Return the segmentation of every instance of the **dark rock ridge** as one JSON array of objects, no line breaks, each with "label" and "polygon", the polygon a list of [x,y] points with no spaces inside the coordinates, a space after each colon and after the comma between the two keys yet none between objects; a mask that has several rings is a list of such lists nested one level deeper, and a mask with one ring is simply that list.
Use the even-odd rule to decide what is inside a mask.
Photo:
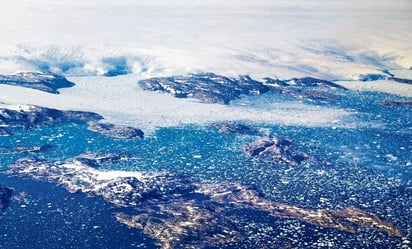
[{"label": "dark rock ridge", "polygon": [[293,148],[291,140],[287,139],[280,138],[272,136],[267,136],[258,139],[255,141],[243,147],[244,152],[248,155],[256,158],[264,162],[268,162],[277,164],[282,165],[291,165],[295,166],[300,164],[305,161],[308,162],[312,162],[316,160],[314,158],[304,153],[300,152]]},{"label": "dark rock ridge", "polygon": [[140,129],[119,125],[98,123],[98,121],[103,119],[103,117],[95,113],[78,111],[64,111],[31,105],[22,105],[18,106],[13,106],[9,108],[0,108],[0,135],[10,135],[14,129],[22,129],[20,128],[28,129],[45,127],[67,123],[88,124],[88,129],[92,131],[97,132],[103,135],[115,138],[127,139],[134,138],[143,138],[144,133]]},{"label": "dark rock ridge", "polygon": [[226,243],[241,241],[246,235],[241,231],[236,223],[237,217],[232,215],[216,202],[205,200],[204,201],[193,198],[191,199],[172,199],[167,202],[161,202],[140,206],[136,210],[136,214],[127,214],[120,212],[115,215],[118,222],[122,223],[132,228],[138,229],[147,235],[157,240],[157,244],[163,249],[182,248],[203,248]]},{"label": "dark rock ridge", "polygon": [[49,145],[44,145],[24,146],[0,146],[0,154],[20,154],[24,153],[27,154],[44,153],[54,149],[58,147],[57,146]]},{"label": "dark rock ridge", "polygon": [[288,86],[307,87],[318,87],[332,89],[341,89],[346,90],[346,88],[340,85],[334,83],[330,81],[315,78],[309,77],[306,77],[302,78],[295,78],[288,80],[285,81]]},{"label": "dark rock ridge", "polygon": [[379,74],[367,74],[365,75],[360,75],[360,80],[364,82],[371,81],[383,80],[387,80],[392,77],[388,77],[387,75]]},{"label": "dark rock ridge", "polygon": [[240,76],[239,79],[235,79],[211,73],[201,73],[197,74],[191,74],[187,76],[177,76],[153,78],[139,81],[139,85],[146,90],[168,92],[176,97],[183,98],[190,97],[195,98],[207,103],[229,104],[230,101],[238,99],[241,94],[258,94],[267,92],[271,89],[261,83],[252,79],[248,76]]},{"label": "dark rock ridge", "polygon": [[379,104],[386,107],[412,107],[412,102],[410,101],[384,101]]},{"label": "dark rock ridge", "polygon": [[25,72],[23,73],[19,73],[12,75],[0,75],[0,84],[4,84],[29,88],[51,93],[58,94],[58,89],[71,87],[75,85],[73,82],[68,81],[65,77],[55,74],[48,72]]},{"label": "dark rock ridge", "polygon": [[94,167],[99,167],[101,164],[108,163],[112,164],[122,162],[126,162],[139,159],[137,156],[126,153],[87,153],[76,156],[68,161],[69,162],[74,163],[78,163],[83,164]]},{"label": "dark rock ridge", "polygon": [[0,185],[0,211],[1,211],[8,207],[9,205],[13,190],[2,185]]},{"label": "dark rock ridge", "polygon": [[261,133],[253,128],[249,126],[233,122],[215,122],[211,124],[211,125],[219,130],[219,132],[227,134],[236,134],[255,135],[260,135]]},{"label": "dark rock ridge", "polygon": [[41,159],[27,158],[22,158],[12,165],[10,169],[7,173],[13,175],[26,176],[40,180],[57,183],[72,193],[81,192],[101,197],[108,202],[120,207],[133,207],[141,204],[147,201],[159,200],[166,200],[169,198],[178,198],[185,194],[193,192],[194,186],[187,177],[180,176],[167,172],[138,172],[116,171],[108,171],[96,169],[96,161],[89,165],[74,159],[68,161],[74,161],[74,163],[63,163],[59,162],[53,163]]},{"label": "dark rock ridge", "polygon": [[[157,77],[139,81],[138,83],[144,90],[166,92],[180,98],[194,98],[206,103],[228,104],[233,100],[240,98],[241,95],[262,94],[271,91],[279,93],[291,95],[293,97],[299,96],[299,98],[303,98],[314,101],[321,101],[332,102],[340,98],[337,95],[316,90],[309,91],[301,88],[317,88],[340,89],[345,89],[345,88],[329,81],[307,77],[308,78],[294,79],[284,81],[276,79],[264,78],[265,82],[256,81],[249,76],[241,76],[237,79],[219,75],[212,73],[199,73],[186,76]],[[293,94],[298,89],[301,94]]]},{"label": "dark rock ridge", "polygon": [[140,139],[144,137],[144,134],[142,130],[135,128],[127,126],[121,125],[116,125],[112,124],[104,123],[89,122],[89,124],[88,129],[92,131],[97,132],[110,137],[122,139],[129,139],[138,138]]},{"label": "dark rock ridge", "polygon": [[391,80],[399,83],[408,84],[412,84],[412,79],[408,79],[393,77],[391,78],[389,79]]},{"label": "dark rock ridge", "polygon": [[283,81],[278,79],[264,78],[265,84],[271,86],[272,91],[291,96],[291,97],[311,101],[320,102],[324,102],[328,103],[337,101],[340,99],[340,95],[324,91],[318,90],[316,89],[347,90],[345,87],[341,86],[330,81],[309,77],[303,78],[295,78],[288,80]]},{"label": "dark rock ridge", "polygon": [[[392,74],[389,73],[389,75],[378,74],[370,74],[362,75],[360,76],[360,80],[364,82],[382,80],[389,80],[404,84],[412,84],[412,79],[408,79],[396,77]],[[386,73],[388,74],[388,72],[384,72]]]},{"label": "dark rock ridge", "polygon": [[382,220],[374,214],[352,207],[339,210],[315,209],[307,209],[275,202],[267,198],[257,190],[251,187],[236,183],[226,182],[215,184],[208,184],[197,182],[190,178],[168,172],[143,172],[109,171],[100,170],[81,163],[53,163],[42,160],[25,158],[17,161],[6,173],[13,175],[56,183],[73,193],[82,192],[92,196],[97,196],[118,207],[118,213],[115,214],[118,221],[127,225],[141,230],[146,234],[156,239],[162,248],[203,248],[211,245],[239,241],[247,236],[236,221],[242,218],[235,213],[227,211],[235,209],[258,211],[274,217],[292,219],[296,219],[316,226],[330,228],[352,233],[356,232],[358,227],[374,227],[386,232],[390,236],[402,236],[402,232],[389,222]]},{"label": "dark rock ridge", "polygon": [[21,105],[17,106],[10,106],[10,108],[0,108],[0,125],[8,129],[24,128],[26,129],[46,127],[60,124],[68,122],[77,123],[85,123],[85,121],[97,121],[103,119],[103,117],[97,114],[88,112],[66,111],[62,111],[54,109],[42,107],[31,105]]}]

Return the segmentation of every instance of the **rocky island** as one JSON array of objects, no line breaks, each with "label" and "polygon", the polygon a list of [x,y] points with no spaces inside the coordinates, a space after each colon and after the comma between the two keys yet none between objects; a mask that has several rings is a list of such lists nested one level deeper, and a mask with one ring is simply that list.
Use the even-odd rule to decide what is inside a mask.
[{"label": "rocky island", "polygon": [[73,87],[75,84],[69,81],[64,77],[53,73],[47,72],[24,72],[11,75],[0,75],[0,84],[3,84],[30,88],[50,93],[57,94],[59,93],[58,89],[63,88]]},{"label": "rocky island", "polygon": [[380,103],[381,106],[390,107],[396,108],[401,107],[411,108],[412,106],[412,101],[392,101],[388,100]]},{"label": "rocky island", "polygon": [[364,82],[382,80],[387,80],[394,81],[398,83],[407,84],[412,84],[412,79],[403,78],[397,77],[388,71],[386,70],[383,72],[386,74],[370,74],[360,75],[360,80]]},{"label": "rocky island", "polygon": [[312,157],[296,150],[292,145],[292,140],[277,137],[273,136],[267,136],[260,138],[253,142],[244,146],[243,149],[246,154],[259,160],[265,162],[273,163],[281,165],[298,165],[305,161],[314,161],[316,160]]},{"label": "rocky island", "polygon": [[139,157],[138,156],[127,153],[84,153],[68,160],[67,162],[70,163],[84,164],[93,167],[98,167],[102,164],[107,163],[113,164],[114,163],[130,161],[139,159]]},{"label": "rocky island", "polygon": [[[230,182],[210,183],[202,183],[188,177],[169,172],[117,171],[100,170],[87,164],[87,161],[73,163],[51,162],[39,159],[29,158],[23,158],[14,163],[6,173],[15,176],[28,177],[57,184],[63,187],[72,193],[82,192],[91,196],[100,197],[119,208],[115,216],[118,221],[130,227],[137,228],[158,241],[158,245],[166,249],[178,247],[190,248],[194,246],[200,248],[212,245],[240,241],[246,236],[237,222],[241,217],[235,212],[227,211],[237,209],[250,209],[272,217],[294,219],[316,226],[344,231],[350,233],[355,233],[360,227],[373,227],[385,232],[390,236],[402,237],[402,232],[390,222],[382,220],[375,214],[353,207],[336,210],[320,209],[308,209],[273,201],[266,197],[258,190],[250,186]],[[100,162],[94,160],[93,164]]]},{"label": "rocky island", "polygon": [[210,125],[214,127],[220,132],[226,134],[236,134],[255,135],[260,135],[261,133],[257,130],[247,125],[242,124],[234,122],[215,122]]},{"label": "rocky island", "polygon": [[342,86],[327,80],[319,79],[311,77],[306,77],[302,78],[294,78],[289,80],[285,80],[285,85],[289,86],[304,87],[314,87],[332,89],[338,89],[347,90],[346,88]]},{"label": "rocky island", "polygon": [[31,105],[9,105],[0,109],[0,125],[4,128],[10,130],[23,128],[26,129],[39,128],[52,126],[61,124],[69,122],[74,123],[84,123],[92,121],[96,121],[103,119],[103,117],[95,113],[88,112],[74,111],[64,111],[43,107]]},{"label": "rocky island", "polygon": [[88,130],[100,133],[101,134],[114,138],[123,139],[132,139],[134,138],[141,139],[145,136],[144,135],[143,131],[139,129],[127,126],[121,125],[117,125],[106,123],[89,122],[88,125]]},{"label": "rocky island", "polygon": [[270,91],[269,87],[264,85],[260,82],[254,80],[247,76],[242,76],[237,79],[230,78],[212,73],[200,73],[198,74],[191,74],[187,76],[181,76],[159,77],[139,81],[139,85],[146,90],[166,92],[180,98],[185,98],[189,97],[201,100],[202,102],[209,103],[229,104],[233,100],[238,99],[241,94],[258,94]]},{"label": "rocky island", "polygon": [[47,127],[66,123],[87,124],[89,130],[96,132],[109,137],[122,139],[143,138],[144,134],[140,129],[121,125],[117,125],[105,123],[100,123],[98,122],[104,119],[101,115],[91,112],[75,111],[66,111],[31,105],[17,105],[13,106],[6,106],[6,108],[0,108],[0,135],[9,135],[16,129],[29,129]]},{"label": "rocky island", "polygon": [[171,94],[176,97],[181,98],[194,98],[206,103],[228,104],[232,101],[239,98],[243,95],[262,94],[270,91],[276,93],[285,94],[295,98],[300,98],[312,101],[329,102],[333,102],[339,99],[339,95],[323,91],[318,89],[338,89],[345,90],[346,88],[329,81],[308,77],[299,79],[295,78],[290,80],[284,80],[264,78],[265,82],[258,81],[253,79],[247,75],[241,76],[237,79],[211,73],[198,73],[184,76],[156,77],[139,81],[138,84],[145,90],[164,92]]}]

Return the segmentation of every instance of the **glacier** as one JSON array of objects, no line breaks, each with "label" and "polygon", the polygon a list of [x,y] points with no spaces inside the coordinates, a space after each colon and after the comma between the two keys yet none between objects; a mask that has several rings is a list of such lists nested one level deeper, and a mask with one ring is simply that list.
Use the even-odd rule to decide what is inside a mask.
[{"label": "glacier", "polygon": [[0,4],[0,188],[0,248],[327,248],[411,248],[412,160],[411,104],[412,100],[412,54],[411,39],[412,2],[408,0],[367,0],[361,1],[268,0],[246,1],[184,0],[98,1],[2,0]]}]

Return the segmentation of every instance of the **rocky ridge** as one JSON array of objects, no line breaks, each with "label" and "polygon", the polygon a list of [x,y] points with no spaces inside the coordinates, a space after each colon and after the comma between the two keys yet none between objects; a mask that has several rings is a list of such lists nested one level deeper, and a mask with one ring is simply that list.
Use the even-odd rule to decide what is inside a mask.
[{"label": "rocky ridge", "polygon": [[347,89],[330,81],[328,81],[309,77],[297,79],[285,80],[274,79],[268,78],[264,78],[264,82],[259,81],[252,79],[249,75],[241,76],[237,79],[211,73],[198,73],[184,76],[156,77],[139,81],[138,84],[145,90],[164,92],[171,94],[176,97],[181,98],[194,98],[206,103],[228,104],[232,101],[241,97],[241,95],[259,95],[270,91],[312,101],[331,102],[338,100],[341,96],[331,93],[320,90],[321,89]]},{"label": "rocky ridge", "polygon": [[411,79],[396,77],[388,71],[385,70],[384,74],[372,74],[360,75],[360,80],[364,82],[382,80],[387,80],[394,81],[398,83],[407,84],[412,84],[412,79]]},{"label": "rocky ridge", "polygon": [[89,130],[99,133],[106,136],[122,139],[143,138],[144,134],[140,129],[121,125],[117,125],[105,123],[100,123],[98,122],[104,118],[100,115],[92,112],[74,111],[65,111],[49,108],[31,105],[18,105],[14,106],[8,106],[4,108],[0,108],[0,135],[9,135],[16,129],[29,129],[46,127],[68,123],[87,124]]},{"label": "rocky ridge", "polygon": [[217,128],[220,133],[229,134],[235,134],[254,135],[259,135],[262,133],[257,130],[247,125],[242,124],[234,122],[215,122],[211,124],[211,126]]},{"label": "rocky ridge", "polygon": [[127,208],[124,213],[121,209],[115,216],[118,221],[127,225],[141,230],[146,234],[156,239],[162,248],[184,247],[189,248],[194,246],[201,248],[209,245],[239,241],[245,236],[235,221],[240,218],[233,213],[227,213],[226,209],[250,209],[265,213],[273,217],[294,219],[321,227],[336,229],[351,233],[355,233],[358,227],[374,227],[386,232],[389,236],[402,236],[402,232],[389,222],[382,220],[374,214],[352,207],[338,210],[316,209],[308,209],[286,204],[274,202],[252,187],[236,183],[226,182],[216,183],[203,183],[195,181],[191,178],[167,172],[142,172],[112,171],[100,170],[83,162],[78,161],[74,163],[50,162],[38,159],[22,158],[11,166],[7,174],[56,183],[73,193],[82,192],[92,196],[97,196],[120,208]]},{"label": "rocky ridge", "polygon": [[292,145],[292,140],[287,139],[283,138],[279,138],[274,136],[265,136],[258,139],[251,143],[244,146],[243,149],[246,154],[259,160],[265,162],[274,163],[280,165],[290,165],[295,166],[300,164],[305,161],[308,162],[312,162],[317,161],[312,157],[295,149]]},{"label": "rocky ridge", "polygon": [[387,100],[389,101],[384,101],[380,103],[381,106],[390,107],[396,108],[401,107],[411,108],[412,106],[412,101],[391,101]]},{"label": "rocky ridge", "polygon": [[11,75],[0,75],[0,84],[3,84],[30,88],[50,93],[57,94],[59,93],[58,89],[63,88],[73,87],[75,84],[69,81],[64,77],[59,75],[48,72],[24,72]]},{"label": "rocky ridge", "polygon": [[144,132],[139,129],[134,128],[132,127],[121,125],[117,125],[106,123],[89,122],[88,125],[88,130],[100,133],[101,134],[114,138],[123,139],[131,139],[135,138],[142,139],[144,136]]},{"label": "rocky ridge", "polygon": [[68,160],[67,161],[68,163],[72,163],[83,164],[93,167],[98,167],[102,164],[107,163],[114,164],[112,163],[126,162],[139,159],[139,157],[138,156],[126,153],[84,153]]}]

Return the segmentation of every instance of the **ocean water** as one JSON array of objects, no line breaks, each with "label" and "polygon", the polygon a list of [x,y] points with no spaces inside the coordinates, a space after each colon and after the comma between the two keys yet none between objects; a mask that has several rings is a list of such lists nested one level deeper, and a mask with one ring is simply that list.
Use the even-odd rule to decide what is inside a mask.
[{"label": "ocean water", "polygon": [[[308,208],[338,209],[353,206],[375,213],[380,217],[392,222],[404,232],[404,238],[390,237],[375,228],[361,229],[353,234],[331,229],[321,228],[295,220],[275,218],[254,210],[231,210],[239,215],[241,227],[249,236],[241,242],[215,246],[211,248],[409,248],[412,237],[412,165],[410,152],[412,148],[412,115],[409,108],[389,108],[378,105],[383,100],[406,100],[403,98],[383,93],[369,92],[341,91],[342,99],[336,104],[321,104],[301,101],[312,106],[338,107],[354,113],[345,120],[350,126],[332,124],[312,127],[238,121],[255,128],[264,134],[269,134],[292,139],[295,147],[305,153],[315,156],[321,163],[296,166],[281,166],[260,162],[245,155],[241,147],[255,140],[258,136],[235,134],[223,134],[210,125],[198,124],[158,128],[150,133],[142,140],[123,140],[109,138],[87,130],[86,125],[70,124],[31,130],[20,130],[9,136],[0,137],[0,146],[52,145],[56,148],[44,153],[33,154],[6,152],[0,153],[0,170],[6,170],[16,159],[24,157],[38,157],[53,161],[63,161],[83,153],[96,153],[113,152],[126,153],[136,156],[135,160],[105,165],[101,168],[134,171],[172,171],[191,177],[197,181],[218,183],[224,181],[238,182],[256,187],[268,198],[277,202]],[[0,183],[13,188],[15,195],[20,199],[12,201],[10,207],[0,214],[0,248],[157,248],[155,241],[141,232],[116,222],[114,215],[117,209],[99,198],[92,198],[80,193],[71,194],[62,188],[53,184],[0,174]],[[265,108],[266,104],[274,101],[289,102],[290,98],[274,94],[267,94],[260,96],[244,97],[230,105],[236,106],[247,105],[257,108]]]},{"label": "ocean water", "polygon": [[[239,227],[246,236],[244,241],[209,247],[221,248],[412,248],[412,116],[410,108],[392,108],[380,106],[381,101],[390,100],[411,101],[412,92],[409,85],[386,80],[357,82],[368,75],[394,74],[398,78],[412,79],[412,51],[411,40],[412,0],[379,1],[373,0],[322,1],[308,0],[301,1],[267,0],[246,1],[184,0],[97,1],[1,0],[0,5],[0,75],[44,70],[68,77],[77,84],[74,88],[61,89],[60,96],[14,86],[0,85],[0,104],[31,104],[53,108],[98,112],[113,123],[135,126],[144,130],[147,136],[142,140],[116,140],[88,131],[85,125],[68,124],[40,129],[16,131],[12,136],[0,137],[0,171],[4,171],[20,157],[36,157],[54,161],[64,161],[83,153],[116,152],[128,153],[135,156],[134,160],[101,166],[107,170],[116,169],[135,171],[166,171],[177,172],[201,182],[233,181],[255,186],[265,197],[277,202],[308,208],[325,208],[338,209],[353,206],[375,213],[381,218],[392,222],[404,232],[404,238],[390,237],[378,229],[364,227],[353,234],[314,226],[292,219],[275,218],[255,210],[227,209],[226,214],[237,213]],[[9,207],[0,213],[0,249],[29,248],[158,248],[155,241],[136,229],[131,229],[115,220],[116,208],[99,198],[70,193],[54,184],[6,175],[0,172],[0,184],[14,188],[14,198]],[[309,76],[338,81],[344,86],[357,91],[337,91],[343,98],[334,104],[308,102],[274,94],[244,97],[227,106],[208,105],[143,91],[135,84],[139,80],[152,77],[189,74],[198,72],[210,72],[235,77],[241,74],[249,74],[255,79],[266,77],[285,79]],[[289,138],[297,149],[318,158],[320,162],[292,167],[263,163],[248,157],[242,152],[242,146],[255,140],[255,136],[220,133],[208,123],[222,120],[237,121],[256,128],[263,134]],[[16,153],[12,146],[51,145],[55,148],[40,154]],[[364,91],[365,89],[390,92],[398,95]]]}]

